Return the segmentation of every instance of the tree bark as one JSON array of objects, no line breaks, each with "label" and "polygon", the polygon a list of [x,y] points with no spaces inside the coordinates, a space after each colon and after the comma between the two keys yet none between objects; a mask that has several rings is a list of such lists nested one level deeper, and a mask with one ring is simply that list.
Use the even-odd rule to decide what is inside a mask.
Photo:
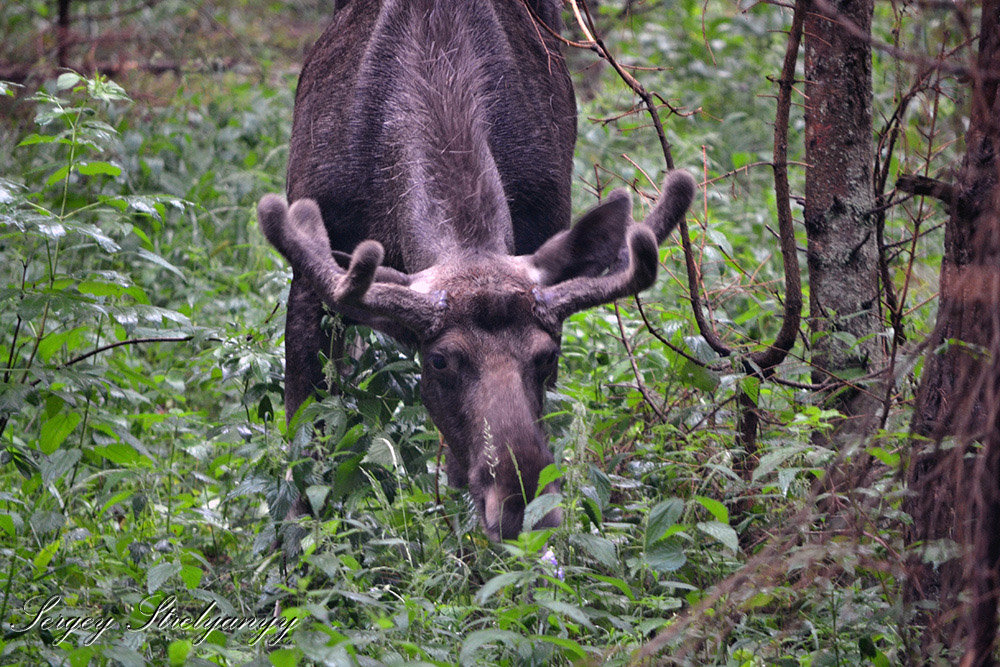
[{"label": "tree bark", "polygon": [[[909,469],[912,498],[907,508],[914,521],[910,536],[912,543],[952,538],[961,546],[965,562],[953,560],[934,572],[921,563],[914,564],[908,593],[911,600],[937,598],[939,615],[958,603],[960,592],[969,594],[963,622],[938,625],[931,619],[929,636],[966,645],[963,666],[996,664],[992,657],[997,631],[998,582],[1000,578],[1000,536],[996,522],[1000,520],[1000,85],[1000,0],[984,0],[982,8],[978,58],[971,70],[972,92],[965,156],[953,189],[949,217],[945,229],[945,253],[942,261],[938,317],[918,392],[911,428],[917,438]],[[956,447],[927,451],[925,442],[937,443],[954,435]]]},{"label": "tree bark", "polygon": [[852,380],[878,371],[884,364],[884,350],[877,333],[883,328],[879,305],[878,253],[874,211],[873,161],[872,62],[870,41],[861,36],[870,34],[874,0],[847,0],[836,3],[835,10],[823,0],[814,0],[805,18],[806,144],[805,220],[810,292],[810,325],[815,383],[828,383],[833,378],[842,378],[829,397],[830,404],[848,417],[838,428],[841,433],[866,435],[876,427],[881,401],[866,383]]},{"label": "tree bark", "polygon": [[58,0],[57,53],[57,61],[60,68],[68,67],[68,52],[70,37],[70,0]]},{"label": "tree bark", "polygon": [[[974,347],[988,347],[995,335],[996,295],[983,292],[995,276],[996,265],[989,266],[989,228],[995,223],[1000,143],[1000,103],[997,98],[1000,67],[1000,1],[987,0],[983,7],[980,53],[975,70],[969,128],[966,135],[966,154],[953,191],[950,215],[945,228],[945,253],[942,261],[938,318],[934,336],[935,347],[946,341],[962,341],[973,346],[949,345],[942,351],[932,351],[927,360],[921,382],[912,426],[916,434],[936,438],[959,434],[959,426],[969,427],[964,411],[956,408],[957,402],[967,400],[961,386],[970,370],[974,370],[981,361]],[[969,407],[976,415],[972,423],[982,422],[981,407],[973,400]]]}]

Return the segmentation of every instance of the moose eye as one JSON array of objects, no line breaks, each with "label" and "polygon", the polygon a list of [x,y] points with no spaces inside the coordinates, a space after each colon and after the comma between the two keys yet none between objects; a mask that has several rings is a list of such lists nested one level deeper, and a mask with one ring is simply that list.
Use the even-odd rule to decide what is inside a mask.
[{"label": "moose eye", "polygon": [[429,365],[434,369],[440,371],[447,369],[448,365],[448,360],[443,354],[437,353],[432,353],[428,358]]}]

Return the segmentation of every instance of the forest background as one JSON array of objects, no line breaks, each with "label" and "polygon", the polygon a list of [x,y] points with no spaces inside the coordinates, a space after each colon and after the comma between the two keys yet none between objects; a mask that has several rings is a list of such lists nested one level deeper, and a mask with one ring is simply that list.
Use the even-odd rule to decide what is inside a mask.
[{"label": "forest background", "polygon": [[[580,213],[612,188],[627,184],[641,213],[670,162],[698,176],[700,192],[685,224],[661,250],[661,278],[643,296],[574,316],[565,325],[559,382],[548,397],[547,421],[562,482],[563,525],[498,545],[485,539],[465,496],[441,481],[439,440],[420,403],[414,354],[364,330],[365,351],[334,379],[340,393],[320,398],[287,427],[282,405],[283,307],[290,271],[257,230],[253,205],[265,193],[283,191],[296,73],[306,50],[328,21],[333,3],[297,1],[61,0],[0,6],[0,552],[0,662],[7,664],[717,664],[721,665],[994,664],[1000,555],[1000,216],[1000,2],[795,2],[595,1],[567,5],[566,51],[580,106],[573,203]],[[317,514],[288,525],[287,508],[302,493]],[[526,512],[526,524],[547,513],[549,499]]]}]

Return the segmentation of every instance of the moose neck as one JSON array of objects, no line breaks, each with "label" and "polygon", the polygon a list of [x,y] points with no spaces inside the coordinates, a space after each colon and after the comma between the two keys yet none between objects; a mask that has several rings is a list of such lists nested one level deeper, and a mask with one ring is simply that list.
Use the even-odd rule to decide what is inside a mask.
[{"label": "moose neck", "polygon": [[398,47],[401,74],[391,101],[386,130],[401,149],[398,175],[406,185],[400,205],[407,211],[403,218],[410,227],[411,246],[404,249],[406,266],[419,268],[485,254],[509,254],[513,248],[513,229],[499,171],[489,147],[485,105],[489,103],[482,63],[471,21],[455,21],[454,12],[460,6],[471,13],[472,4],[477,12],[493,10],[487,3],[460,3],[444,13],[433,2],[406,1],[385,3],[382,18],[404,22]]}]

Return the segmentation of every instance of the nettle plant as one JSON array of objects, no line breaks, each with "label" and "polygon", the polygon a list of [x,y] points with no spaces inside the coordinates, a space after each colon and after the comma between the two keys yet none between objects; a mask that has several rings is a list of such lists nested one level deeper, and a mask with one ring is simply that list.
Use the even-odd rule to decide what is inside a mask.
[{"label": "nettle plant", "polygon": [[[0,552],[8,563],[0,604],[2,662],[24,650],[55,663],[81,659],[102,648],[39,632],[19,633],[30,599],[58,594],[66,608],[117,619],[120,626],[148,595],[180,594],[202,606],[220,571],[244,566],[251,550],[237,550],[258,527],[261,494],[242,491],[248,476],[266,465],[270,438],[272,377],[279,366],[273,351],[274,313],[260,313],[227,277],[216,277],[187,259],[197,246],[189,222],[206,211],[175,196],[142,194],[139,153],[147,127],[121,134],[130,100],[117,83],[67,72],[50,87],[18,102],[34,110],[35,127],[14,146],[4,145],[12,168],[0,180],[0,515]],[[138,654],[133,639],[110,632],[101,638],[122,662],[142,665],[161,637],[140,638]],[[230,613],[248,614],[239,595],[229,597]],[[15,87],[0,82],[0,94],[14,97]],[[212,205],[235,207],[221,195]],[[205,316],[206,302],[216,308]]]},{"label": "nettle plant", "polygon": [[[163,218],[167,206],[184,207],[178,198],[122,195],[122,168],[104,156],[113,153],[119,134],[98,112],[130,101],[120,86],[103,78],[85,79],[74,73],[63,73],[56,82],[54,93],[40,91],[28,99],[37,105],[35,120],[39,130],[23,139],[14,150],[32,152],[24,183],[0,179],[0,236],[2,240],[4,301],[10,306],[2,311],[3,402],[0,406],[0,428],[7,454],[28,476],[41,460],[47,484],[76,469],[82,449],[62,446],[71,433],[95,432],[96,454],[113,461],[128,455],[126,421],[106,412],[91,409],[95,402],[127,397],[132,382],[119,382],[117,376],[131,372],[129,368],[92,364],[98,354],[146,338],[191,339],[195,334],[187,315],[154,305],[144,286],[146,268],[165,269],[183,280],[181,272],[159,255],[143,226],[134,223],[136,217]],[[13,93],[7,85],[0,92]]]},{"label": "nettle plant", "polygon": [[[64,72],[50,92],[40,91],[25,100],[34,106],[36,130],[11,148],[23,182],[0,178],[0,286],[0,465],[4,483],[0,498],[0,530],[5,560],[10,563],[0,617],[10,623],[26,600],[55,591],[72,601],[84,596],[96,604],[111,604],[146,580],[151,541],[163,530],[147,513],[158,494],[142,492],[153,484],[149,472],[162,452],[148,434],[178,427],[171,423],[170,407],[180,396],[169,374],[146,362],[137,342],[145,340],[187,341],[202,335],[181,311],[156,305],[149,286],[166,272],[182,282],[184,276],[155,250],[151,222],[164,219],[168,209],[187,206],[176,198],[130,195],[126,175],[112,157],[120,152],[113,117],[130,101],[123,90],[111,81]],[[0,93],[13,96],[14,88],[3,83]]]}]

